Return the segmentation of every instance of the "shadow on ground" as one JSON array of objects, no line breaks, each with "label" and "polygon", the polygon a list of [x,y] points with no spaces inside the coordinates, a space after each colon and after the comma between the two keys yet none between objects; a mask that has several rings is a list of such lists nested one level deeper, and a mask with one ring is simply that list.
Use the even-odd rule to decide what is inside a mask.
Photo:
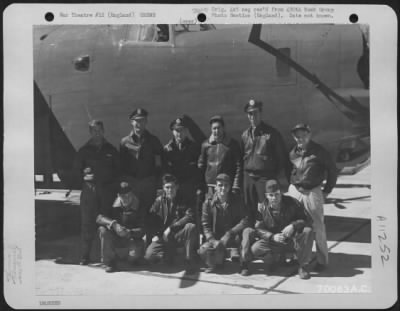
[{"label": "shadow on ground", "polygon": [[[342,241],[345,237],[346,242],[367,243],[371,243],[371,220],[369,219],[349,217],[333,216],[325,216],[325,224],[327,233],[327,237],[328,241]],[[362,234],[352,234],[358,229],[363,230]],[[349,232],[351,234],[349,237]]]}]

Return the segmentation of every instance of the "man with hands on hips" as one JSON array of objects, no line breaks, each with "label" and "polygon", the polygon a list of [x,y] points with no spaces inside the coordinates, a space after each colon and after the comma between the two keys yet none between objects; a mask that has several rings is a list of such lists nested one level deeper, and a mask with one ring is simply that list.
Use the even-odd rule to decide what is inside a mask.
[{"label": "man with hands on hips", "polygon": [[[291,131],[296,144],[289,153],[289,157],[293,167],[290,179],[290,185],[288,190],[288,194],[303,203],[305,208],[312,218],[315,235],[317,254],[317,264],[315,268],[318,272],[322,270],[328,265],[328,250],[324,217],[323,205],[325,200],[336,184],[338,173],[336,166],[329,153],[322,146],[311,140],[311,130],[309,125],[305,124],[298,124]],[[325,187],[322,189],[322,183],[326,179]]]}]

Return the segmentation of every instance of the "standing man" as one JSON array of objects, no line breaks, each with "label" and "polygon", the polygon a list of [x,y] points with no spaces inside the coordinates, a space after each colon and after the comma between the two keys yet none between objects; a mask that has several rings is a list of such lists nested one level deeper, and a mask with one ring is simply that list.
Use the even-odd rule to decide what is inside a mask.
[{"label": "standing man", "polygon": [[143,237],[145,232],[144,228],[144,224],[145,211],[139,206],[139,202],[134,194],[130,185],[126,182],[121,182],[117,197],[113,205],[112,218],[101,215],[97,217],[96,222],[100,225],[99,229],[99,233],[101,244],[102,259],[105,266],[105,271],[109,273],[117,270],[117,257],[116,248],[127,248],[127,252],[123,256],[128,258],[128,261],[134,264],[140,263],[144,254],[144,244]]},{"label": "standing man", "polygon": [[196,192],[201,186],[199,169],[197,167],[197,162],[200,151],[200,145],[188,138],[188,130],[185,119],[182,117],[172,121],[170,125],[170,130],[172,131],[173,137],[164,147],[165,159],[166,165],[165,169],[166,173],[170,174],[176,177],[179,185],[179,192],[186,201],[194,205],[196,197]]},{"label": "standing man", "polygon": [[248,226],[248,219],[245,207],[240,195],[231,192],[231,182],[230,177],[226,174],[219,174],[216,178],[215,194],[207,198],[204,203],[202,214],[202,223],[206,241],[199,249],[199,255],[208,267],[205,272],[209,273],[222,268],[225,258],[226,248],[239,248],[243,229]]},{"label": "standing man", "polygon": [[258,204],[264,201],[264,192],[266,179],[277,179],[280,172],[284,170],[288,179],[290,174],[290,163],[288,159],[287,152],[283,139],[278,130],[263,122],[261,118],[262,106],[262,102],[251,99],[245,106],[244,110],[247,114],[251,126],[243,132],[241,144],[242,145],[244,166],[244,197],[247,208],[249,208],[252,220],[254,222]]},{"label": "standing man", "polygon": [[163,148],[159,139],[146,130],[148,113],[144,108],[137,108],[129,116],[132,126],[132,132],[121,140],[120,147],[121,177],[128,182],[135,191],[140,203],[147,212],[149,210],[156,196],[157,176],[161,170],[164,161],[163,152]]},{"label": "standing man", "polygon": [[146,250],[145,259],[150,262],[157,262],[164,259],[168,264],[172,264],[173,262],[177,246],[184,245],[186,254],[185,263],[185,267],[186,273],[190,273],[194,272],[194,259],[195,249],[198,244],[198,233],[193,216],[193,207],[182,199],[178,194],[178,188],[177,179],[171,175],[167,174],[162,177],[163,187],[163,192],[155,201],[150,211],[151,221],[148,222],[150,226],[152,241]]},{"label": "standing man", "polygon": [[[313,219],[313,228],[316,234],[317,260],[316,270],[322,270],[328,265],[328,252],[323,207],[324,201],[336,184],[338,172],[334,162],[328,152],[320,145],[311,140],[311,128],[306,124],[298,124],[291,131],[294,139],[297,145],[291,150],[289,155],[293,168],[290,180],[289,194],[303,203],[306,209]],[[320,189],[325,178],[326,175],[326,183],[323,190]]]},{"label": "standing man", "polygon": [[242,163],[240,147],[238,142],[227,135],[225,131],[225,126],[224,119],[220,116],[216,115],[211,118],[209,122],[211,127],[211,136],[202,143],[200,156],[198,162],[198,167],[202,172],[210,195],[213,195],[216,182],[216,177],[220,174],[227,174],[232,182],[232,191],[236,193],[240,193],[242,174]]},{"label": "standing man", "polygon": [[83,182],[80,200],[81,220],[81,265],[87,265],[90,261],[90,253],[93,240],[96,235],[97,226],[96,225],[96,218],[99,213],[108,216],[111,214],[111,207],[117,191],[117,183],[119,168],[119,164],[118,153],[115,147],[110,144],[104,137],[104,126],[102,121],[96,120],[92,120],[89,124],[89,132],[91,137],[89,141],[79,149],[75,161],[75,170],[80,175]]},{"label": "standing man", "polygon": [[287,252],[296,252],[299,264],[298,274],[301,279],[308,279],[310,275],[306,268],[311,259],[313,239],[313,234],[311,226],[311,222],[301,203],[289,196],[282,195],[280,186],[277,180],[267,180],[265,187],[265,201],[259,205],[255,229],[251,228],[246,228],[243,233],[242,252],[243,250],[242,263],[242,275],[246,276],[250,274],[248,264],[255,257],[263,257],[266,267],[266,272],[269,273],[272,265],[276,262],[276,258],[283,256]]}]

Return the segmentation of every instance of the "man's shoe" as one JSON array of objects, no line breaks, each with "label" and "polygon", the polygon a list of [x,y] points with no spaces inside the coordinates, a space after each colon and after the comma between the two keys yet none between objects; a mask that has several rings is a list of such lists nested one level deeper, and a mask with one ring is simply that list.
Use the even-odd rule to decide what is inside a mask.
[{"label": "man's shoe", "polygon": [[115,262],[111,262],[109,265],[105,265],[105,272],[107,273],[111,273],[117,271]]},{"label": "man's shoe", "polygon": [[248,263],[242,263],[240,267],[240,274],[243,276],[249,276],[250,274],[249,268],[248,267]]},{"label": "man's shoe", "polygon": [[299,278],[302,279],[309,279],[310,277],[310,273],[303,267],[299,267],[298,272]]},{"label": "man's shoe", "polygon": [[88,265],[90,261],[89,258],[83,257],[85,258],[82,258],[79,264],[82,265]]},{"label": "man's shoe", "polygon": [[194,274],[196,271],[196,269],[192,261],[190,260],[185,260],[185,264],[184,262],[185,268],[185,273],[188,274]]},{"label": "man's shoe", "polygon": [[314,269],[313,270],[317,272],[320,272],[326,269],[327,269],[327,265],[325,264],[317,263],[314,267]]},{"label": "man's shoe", "polygon": [[204,272],[207,273],[214,273],[216,269],[216,267],[207,267]]}]

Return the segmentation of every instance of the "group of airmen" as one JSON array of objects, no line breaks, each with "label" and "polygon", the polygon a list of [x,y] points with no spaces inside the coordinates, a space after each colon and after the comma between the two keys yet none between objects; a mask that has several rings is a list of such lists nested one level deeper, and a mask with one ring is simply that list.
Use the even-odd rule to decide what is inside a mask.
[{"label": "group of airmen", "polygon": [[[173,264],[179,247],[184,247],[186,273],[196,273],[199,259],[205,263],[207,273],[216,273],[224,268],[224,263],[228,257],[239,263],[239,273],[244,276],[252,274],[251,262],[256,259],[264,260],[266,274],[272,273],[279,264],[297,264],[299,278],[307,280],[310,276],[310,270],[320,271],[328,266],[328,251],[323,209],[324,201],[336,184],[337,169],[330,155],[322,146],[311,140],[311,128],[306,124],[297,124],[290,130],[296,144],[288,152],[280,132],[262,120],[262,102],[251,99],[244,106],[250,125],[242,134],[240,143],[226,134],[223,116],[210,117],[211,136],[202,142],[195,141],[190,133],[190,119],[186,116],[173,120],[170,125],[172,139],[163,147],[159,139],[147,130],[148,112],[142,108],[135,109],[129,116],[132,127],[131,133],[122,139],[118,150],[104,139],[104,126],[102,121],[94,120],[89,123],[90,140],[77,152],[75,167],[82,181],[81,208],[82,265],[89,264],[92,241],[99,235],[101,243],[101,260],[107,272],[118,271],[117,261],[124,258],[135,265],[164,263]],[[289,182],[289,191],[285,195],[278,178],[282,172]],[[312,248],[316,240],[316,264],[312,264]],[[118,248],[126,249],[125,253],[116,252]]]}]

